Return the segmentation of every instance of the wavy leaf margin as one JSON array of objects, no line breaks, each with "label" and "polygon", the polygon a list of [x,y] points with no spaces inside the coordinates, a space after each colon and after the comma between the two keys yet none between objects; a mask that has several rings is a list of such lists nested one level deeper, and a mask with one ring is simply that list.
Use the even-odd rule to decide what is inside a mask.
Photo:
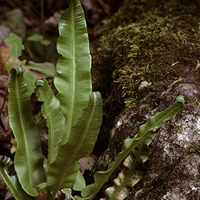
[{"label": "wavy leaf margin", "polygon": [[75,199],[80,200],[90,200],[94,198],[100,190],[102,186],[106,183],[108,179],[113,172],[120,164],[129,154],[145,137],[150,131],[153,131],[157,129],[165,122],[170,119],[175,115],[182,110],[185,100],[184,102],[184,98],[182,95],[178,96],[175,103],[163,111],[151,117],[150,118],[147,123],[143,124],[145,125],[140,126],[136,137],[131,139],[127,139],[124,141],[122,150],[118,155],[114,162],[110,163],[108,167],[107,171],[99,171],[94,174],[95,183],[87,186],[83,189],[81,193],[82,197],[80,197],[76,196]]},{"label": "wavy leaf margin", "polygon": [[61,54],[56,66],[56,75],[54,79],[54,83],[56,88],[58,92],[57,98],[59,99],[62,109],[64,115],[66,119],[66,132],[63,139],[62,144],[65,144],[71,132],[72,127],[74,126],[82,115],[83,111],[87,106],[89,99],[89,95],[92,90],[91,81],[91,76],[90,72],[91,68],[91,58],[90,53],[88,36],[86,23],[83,11],[79,0],[70,0],[70,7],[65,11],[61,15],[58,26],[60,35],[58,39],[57,46],[58,53]]},{"label": "wavy leaf margin", "polygon": [[31,196],[37,196],[38,194],[36,187],[41,183],[45,181],[46,179],[45,171],[43,167],[43,155],[41,147],[40,134],[31,112],[30,98],[28,94],[28,89],[23,77],[24,67],[20,67],[18,68],[13,68],[10,72],[8,89],[9,93],[8,109],[10,126],[13,131],[15,137],[17,141],[17,148],[14,160],[14,166],[20,183],[25,191]]},{"label": "wavy leaf margin", "polygon": [[102,120],[102,101],[101,96],[99,92],[94,92],[90,94],[88,106],[84,111],[82,116],[79,120],[77,124],[72,128],[72,134],[70,134],[69,138],[66,144],[61,146],[57,156],[55,162],[52,163],[48,169],[47,176],[47,189],[52,190],[55,195],[58,190],[66,188],[73,188],[77,177],[78,169],[78,165],[77,163],[80,158],[84,157],[88,157],[92,151],[98,136]]}]

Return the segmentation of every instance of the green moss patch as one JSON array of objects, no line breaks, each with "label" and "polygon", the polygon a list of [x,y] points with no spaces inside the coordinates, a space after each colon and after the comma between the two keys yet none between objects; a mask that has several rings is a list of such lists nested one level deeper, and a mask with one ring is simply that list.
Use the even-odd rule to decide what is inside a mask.
[{"label": "green moss patch", "polygon": [[[200,13],[199,11],[200,1],[196,0],[191,1],[177,0],[154,0],[150,1],[146,0],[137,0],[133,1],[125,1],[124,5],[114,17],[112,18],[98,44],[99,47],[94,56],[94,67],[103,72],[101,79],[104,80],[101,87],[109,93],[106,98],[111,99],[123,107],[124,104],[129,107],[133,107],[140,102],[149,101],[156,105],[159,100],[161,92],[169,85],[174,82],[186,81],[189,82],[199,81],[199,77],[198,60],[200,60]],[[152,85],[142,90],[137,90],[143,81],[146,81]],[[107,83],[104,87],[103,85],[108,78],[108,73],[111,77],[109,92]]]}]

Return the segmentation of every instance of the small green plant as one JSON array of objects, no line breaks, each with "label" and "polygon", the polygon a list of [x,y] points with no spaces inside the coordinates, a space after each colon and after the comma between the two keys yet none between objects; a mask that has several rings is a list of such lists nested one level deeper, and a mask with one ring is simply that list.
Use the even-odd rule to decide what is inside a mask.
[{"label": "small green plant", "polygon": [[[20,38],[16,35],[12,33],[11,33],[7,39],[6,40],[7,43],[11,45],[12,45],[12,50],[11,48],[10,54],[14,57],[16,61],[14,62],[7,62],[6,65],[7,71],[10,72],[11,68],[11,66],[20,67],[26,66],[24,67],[31,70],[34,70],[44,74],[48,76],[52,76],[55,74],[51,71],[53,70],[45,69],[45,66],[40,66],[42,65],[36,66],[31,66],[25,65],[26,61],[26,60],[21,61],[20,65],[18,65],[17,60],[20,55],[21,57],[21,53],[24,48],[24,46],[22,43],[22,39]],[[34,91],[35,87],[35,83],[36,79],[34,75],[30,73],[26,72],[24,72],[24,78],[28,86],[28,95],[32,94]]]},{"label": "small green plant", "polygon": [[[46,121],[48,129],[48,156],[46,165],[44,168],[44,158],[41,147],[40,134],[31,112],[30,99],[30,93],[28,89],[29,82],[25,79],[24,66],[22,65],[10,70],[9,84],[8,88],[9,92],[9,122],[17,142],[17,148],[14,160],[14,168],[17,174],[11,177],[6,170],[7,163],[12,164],[5,156],[0,163],[0,171],[3,178],[13,193],[16,200],[42,199],[41,192],[47,200],[62,199],[93,200],[115,169],[124,161],[124,168],[117,179],[114,182],[114,186],[109,188],[105,191],[106,197],[102,199],[111,200],[125,199],[128,195],[132,188],[141,178],[143,174],[143,163],[148,159],[148,146],[154,137],[154,130],[158,128],[166,121],[170,119],[183,108],[184,100],[182,96],[177,97],[177,102],[165,110],[150,118],[148,122],[140,127],[136,137],[131,139],[126,139],[121,152],[119,153],[114,162],[109,165],[107,171],[99,171],[94,175],[95,183],[87,186],[78,166],[78,160],[89,155],[92,151],[98,136],[102,120],[102,102],[100,92],[92,92],[90,72],[91,66],[91,59],[85,19],[79,0],[70,0],[70,6],[61,16],[59,23],[59,36],[57,46],[58,53],[62,55],[57,63],[54,81],[58,94],[54,95],[46,79],[36,80],[36,92],[38,99],[42,104],[41,112]],[[72,191],[81,191],[81,196],[71,197]],[[19,47],[21,43],[17,45],[13,45],[13,49]],[[16,44],[15,38],[11,43]],[[16,57],[22,55],[17,52]],[[22,46],[18,50],[22,51]]]}]

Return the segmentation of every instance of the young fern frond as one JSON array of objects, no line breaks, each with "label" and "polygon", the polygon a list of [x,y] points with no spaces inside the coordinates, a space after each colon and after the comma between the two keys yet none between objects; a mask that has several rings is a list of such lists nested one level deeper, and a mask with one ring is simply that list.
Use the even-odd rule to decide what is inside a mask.
[{"label": "young fern frond", "polygon": [[48,166],[55,161],[61,143],[63,138],[63,129],[65,121],[65,119],[60,106],[60,103],[53,93],[50,86],[48,84],[47,80],[38,80],[36,84],[36,93],[39,101],[43,102],[42,108],[41,109],[43,117],[46,119],[48,130]]},{"label": "young fern frond", "polygon": [[4,164],[2,163],[0,163],[0,171],[1,175],[3,178],[3,179],[7,185],[10,189],[16,200],[20,200],[24,199],[29,200],[33,200],[33,197],[29,196],[22,188],[17,177],[18,176],[13,176],[11,177],[7,172]]},{"label": "young fern frond", "polygon": [[170,119],[175,115],[182,109],[184,104],[184,100],[183,96],[178,96],[176,101],[177,102],[163,111],[159,113],[154,116],[150,117],[149,121],[143,125],[139,127],[139,130],[136,137],[131,139],[127,139],[124,141],[122,150],[118,155],[115,160],[115,161],[110,164],[109,165],[107,171],[99,171],[94,174],[95,183],[87,186],[83,190],[81,194],[82,198],[81,197],[77,197],[78,200],[80,199],[89,200],[93,199],[98,193],[103,185],[105,184],[110,176],[113,172],[129,154],[144,140],[149,133],[150,132],[155,130],[160,127],[163,123]]},{"label": "young fern frond", "polygon": [[38,128],[32,116],[31,109],[30,100],[29,98],[27,84],[25,83],[23,75],[24,71],[24,67],[17,68],[11,69],[10,73],[8,91],[9,89],[9,101],[8,108],[9,118],[9,122],[14,134],[17,141],[17,149],[14,160],[14,166],[18,176],[19,181],[23,188],[29,195],[34,196],[38,195],[36,188],[38,185],[46,180],[46,175],[45,171],[43,167],[43,155],[42,151],[41,146],[40,136]]},{"label": "young fern frond", "polygon": [[[59,189],[69,188],[73,188],[74,186],[78,171],[78,163],[77,163],[80,158],[89,156],[96,142],[102,119],[102,102],[100,93],[96,92],[90,93],[90,100],[87,107],[84,111],[82,116],[79,120],[77,124],[72,128],[71,133],[66,144],[61,146],[55,161],[49,167],[47,171],[47,189],[52,190],[55,194]],[[63,163],[63,158],[65,160]]]},{"label": "young fern frond", "polygon": [[56,66],[56,71],[57,73],[54,79],[54,83],[56,88],[58,92],[57,98],[59,99],[63,113],[65,117],[66,121],[65,127],[66,127],[62,144],[66,143],[68,138],[71,133],[72,128],[77,122],[82,115],[83,109],[86,109],[89,99],[89,93],[92,92],[91,79],[90,71],[91,69],[91,58],[90,53],[88,36],[87,32],[86,23],[83,11],[79,0],[70,0],[70,7],[65,11],[61,15],[58,26],[60,35],[58,39],[57,46],[58,53],[61,54]]},{"label": "young fern frond", "polygon": [[122,200],[126,198],[129,194],[134,186],[134,185],[138,183],[142,177],[144,172],[144,168],[143,164],[148,158],[149,151],[148,146],[154,138],[155,134],[151,131],[144,137],[138,145],[134,148],[130,154],[125,160],[123,163],[124,167],[122,171],[114,181],[114,186],[107,188],[105,192],[106,196],[107,197],[100,199],[103,200]]}]

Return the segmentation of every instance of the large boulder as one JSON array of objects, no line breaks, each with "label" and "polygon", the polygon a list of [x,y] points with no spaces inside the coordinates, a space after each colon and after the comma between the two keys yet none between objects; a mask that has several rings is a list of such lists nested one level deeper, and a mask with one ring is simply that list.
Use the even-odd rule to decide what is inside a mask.
[{"label": "large boulder", "polygon": [[[161,94],[162,99],[159,106],[154,111],[149,103],[139,105],[139,107],[130,109],[123,112],[118,116],[112,129],[108,148],[100,157],[95,167],[95,171],[105,169],[114,159],[121,150],[122,144],[124,139],[136,136],[139,125],[146,121],[149,117],[157,112],[163,110],[168,105],[172,104],[176,98],[177,95],[184,95],[186,99],[186,103],[183,110],[172,119],[164,124],[156,133],[156,135],[150,147],[150,152],[149,159],[145,164],[145,172],[142,179],[133,189],[127,200],[153,200],[160,199],[181,200],[200,199],[200,184],[199,180],[200,176],[200,148],[199,144],[200,136],[200,119],[198,99],[198,92],[193,84],[176,84],[174,86],[170,85],[168,89]],[[106,188],[113,184],[111,180],[117,176],[114,174],[109,182],[103,187]]]},{"label": "large boulder", "polygon": [[[200,55],[200,26],[199,0],[186,1],[180,0],[166,0],[156,1],[140,0],[130,1],[126,0],[124,4],[118,12],[107,25],[102,36],[97,43],[93,45],[93,67],[92,71],[94,78],[93,82],[95,90],[100,90],[103,96],[104,102],[104,120],[98,142],[97,141],[96,151],[102,147],[106,148],[106,145],[101,145],[105,140],[109,141],[107,148],[100,157],[93,171],[105,169],[115,158],[121,150],[124,139],[134,137],[137,132],[139,126],[147,121],[149,117],[159,111],[163,110],[173,103],[177,96],[181,94],[185,96],[186,102],[184,109],[171,120],[166,123],[156,132],[156,136],[151,145],[149,158],[145,165],[145,170],[143,178],[132,190],[132,192],[127,199],[143,200],[144,199],[155,200],[160,199],[181,200],[200,199],[200,184],[199,180],[200,176],[200,136],[199,93],[200,65],[199,61]],[[113,178],[117,177],[118,170],[111,178],[104,187],[103,190],[112,184]]]}]

